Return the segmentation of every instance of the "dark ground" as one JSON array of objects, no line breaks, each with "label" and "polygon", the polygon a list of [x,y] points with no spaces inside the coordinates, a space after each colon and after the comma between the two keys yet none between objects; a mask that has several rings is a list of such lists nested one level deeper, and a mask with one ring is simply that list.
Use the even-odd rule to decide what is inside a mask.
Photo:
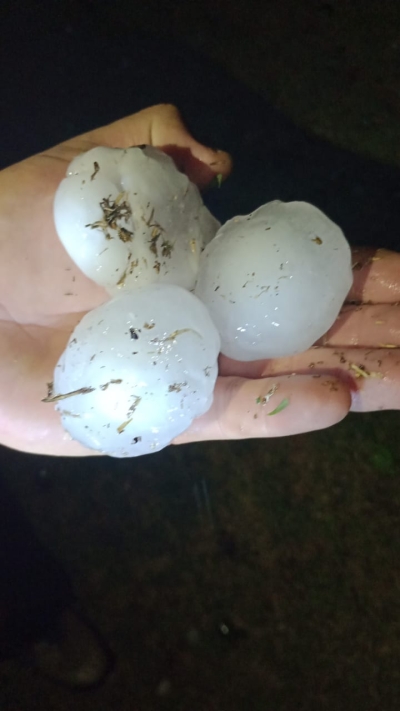
[{"label": "dark ground", "polygon": [[[62,691],[12,662],[0,666],[1,711],[169,710],[190,711],[398,710],[400,703],[400,480],[399,413],[352,416],[331,430],[282,440],[189,445],[135,460],[41,458],[1,450],[1,472],[24,507],[38,535],[65,566],[88,613],[105,635],[118,659],[115,670],[102,689],[78,695]],[[159,101],[178,102],[194,133],[203,140],[234,152],[236,173],[221,190],[207,195],[208,204],[221,219],[249,210],[269,199],[309,198],[339,222],[352,242],[398,247],[400,218],[400,90],[400,11],[394,3],[250,2],[233,12],[231,2],[206,0],[198,6],[151,2],[144,7],[121,2],[53,4],[59,15],[16,12],[25,6],[16,2],[12,17],[2,17],[2,50],[7,61],[3,82],[2,156],[4,165],[76,132]],[[379,166],[312,138],[313,132],[356,153],[391,164]],[[169,41],[172,36],[220,62],[225,70]],[[268,97],[307,130],[297,129],[263,100]],[[160,35],[160,40],[134,38],[141,27]]]}]

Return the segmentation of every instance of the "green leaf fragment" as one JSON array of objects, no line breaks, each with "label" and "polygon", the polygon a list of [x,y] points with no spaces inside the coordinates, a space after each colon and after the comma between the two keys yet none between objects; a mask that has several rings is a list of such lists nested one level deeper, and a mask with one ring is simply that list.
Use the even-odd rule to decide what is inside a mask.
[{"label": "green leaf fragment", "polygon": [[289,400],[288,398],[284,398],[280,403],[274,410],[269,413],[266,413],[270,416],[278,414],[280,412],[286,408],[289,404]]},{"label": "green leaf fragment", "polygon": [[210,189],[215,188],[220,188],[222,184],[223,180],[223,175],[221,174],[215,174],[208,186]]}]

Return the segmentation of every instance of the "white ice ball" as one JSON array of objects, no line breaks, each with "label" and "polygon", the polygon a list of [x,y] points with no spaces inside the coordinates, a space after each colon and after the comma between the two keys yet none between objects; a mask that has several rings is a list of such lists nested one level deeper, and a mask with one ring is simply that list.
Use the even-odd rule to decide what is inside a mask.
[{"label": "white ice ball", "polygon": [[115,298],[85,315],[74,331],[55,369],[53,388],[53,400],[61,416],[63,425],[73,438],[87,447],[115,457],[127,457],[150,453],[161,449],[189,427],[193,419],[205,413],[212,404],[213,391],[217,375],[217,359],[220,347],[220,338],[205,307],[194,295],[178,286],[168,285],[152,285]]},{"label": "white ice ball", "polygon": [[155,282],[173,283],[192,290],[197,276],[200,255],[203,248],[212,238],[220,225],[204,205],[199,190],[186,176],[177,169],[172,159],[161,151],[150,146],[121,149],[101,147],[95,148],[75,158],[68,168],[67,175],[58,188],[54,203],[54,217],[57,233],[70,256],[86,276],[104,287],[113,295]]},{"label": "white ice ball", "polygon": [[203,253],[195,293],[205,304],[220,334],[222,353],[234,359],[246,361],[281,357],[305,351],[333,325],[352,283],[351,256],[350,248],[340,228],[318,209],[308,203],[272,201],[249,215],[237,217],[225,223]]}]

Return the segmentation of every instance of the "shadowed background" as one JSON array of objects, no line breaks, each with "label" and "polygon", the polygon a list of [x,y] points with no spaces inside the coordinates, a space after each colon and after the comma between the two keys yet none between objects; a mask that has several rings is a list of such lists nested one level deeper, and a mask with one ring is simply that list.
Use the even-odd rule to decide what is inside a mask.
[{"label": "shadowed background", "polygon": [[[116,669],[102,688],[79,696],[60,690],[12,662],[0,666],[1,709],[98,709],[200,711],[355,709],[390,711],[398,708],[400,695],[400,574],[398,413],[379,413],[351,417],[331,430],[280,440],[190,445],[133,460],[44,458],[0,450],[0,471],[25,509],[34,529],[67,570],[86,609],[109,642],[117,658]],[[86,129],[160,101],[176,102],[197,139],[233,152],[236,172],[222,188],[205,194],[207,204],[221,220],[248,211],[271,199],[306,199],[319,206],[343,227],[351,243],[399,248],[400,213],[400,39],[400,11],[394,3],[318,2],[247,2],[237,6],[225,0],[203,0],[197,5],[166,2],[42,3],[40,12],[23,2],[2,6],[2,158],[4,166]]]}]

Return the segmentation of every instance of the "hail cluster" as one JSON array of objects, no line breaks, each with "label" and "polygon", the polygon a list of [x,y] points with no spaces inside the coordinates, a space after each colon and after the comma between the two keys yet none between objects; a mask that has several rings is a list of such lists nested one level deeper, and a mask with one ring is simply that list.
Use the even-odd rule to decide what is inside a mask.
[{"label": "hail cluster", "polygon": [[63,425],[70,435],[87,447],[115,457],[127,457],[150,453],[165,447],[211,407],[218,367],[217,362],[219,352],[239,361],[285,356],[306,350],[331,327],[352,284],[350,248],[341,230],[318,209],[304,202],[269,202],[249,215],[232,218],[222,227],[206,208],[198,190],[165,153],[147,145],[126,149],[96,148],[74,159],[57,191],[54,203],[54,216],[57,233],[67,252],[84,274],[108,290],[111,300],[86,314],[75,329],[55,369],[52,396],[48,398],[60,413]]}]

